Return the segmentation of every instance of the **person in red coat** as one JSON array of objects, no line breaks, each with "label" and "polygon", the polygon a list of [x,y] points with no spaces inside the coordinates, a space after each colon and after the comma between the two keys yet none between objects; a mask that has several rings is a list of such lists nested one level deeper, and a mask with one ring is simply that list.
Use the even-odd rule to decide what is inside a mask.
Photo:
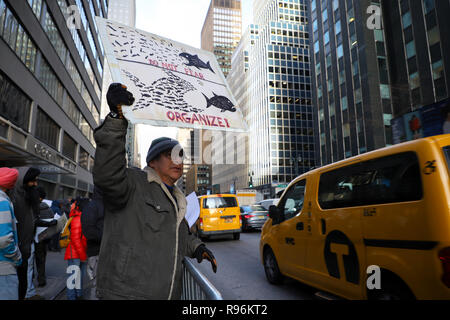
[{"label": "person in red coat", "polygon": [[83,209],[88,203],[90,199],[77,198],[72,205],[69,217],[73,217],[73,218],[70,224],[70,241],[66,249],[64,259],[68,261],[68,265],[67,296],[67,300],[79,300],[83,298],[83,290],[82,286],[83,280],[83,275],[85,274],[87,259],[87,255],[86,251],[87,247],[87,241],[82,231],[81,218]]}]

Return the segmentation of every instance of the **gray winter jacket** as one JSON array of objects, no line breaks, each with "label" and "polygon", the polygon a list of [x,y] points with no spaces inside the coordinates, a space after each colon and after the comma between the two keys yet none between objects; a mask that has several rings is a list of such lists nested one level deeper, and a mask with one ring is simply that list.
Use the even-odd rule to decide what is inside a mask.
[{"label": "gray winter jacket", "polygon": [[184,256],[193,257],[196,249],[202,242],[190,233],[188,224],[184,218],[187,204],[185,197],[179,189],[175,187],[174,192],[175,199],[153,169],[147,167],[143,170],[135,168],[126,168],[126,159],[125,142],[128,122],[123,119],[115,119],[108,116],[100,127],[96,129],[94,136],[97,146],[93,173],[94,183],[103,191],[105,211],[103,236],[100,249],[97,279],[97,293],[102,299],[180,299],[182,286],[182,260]]}]

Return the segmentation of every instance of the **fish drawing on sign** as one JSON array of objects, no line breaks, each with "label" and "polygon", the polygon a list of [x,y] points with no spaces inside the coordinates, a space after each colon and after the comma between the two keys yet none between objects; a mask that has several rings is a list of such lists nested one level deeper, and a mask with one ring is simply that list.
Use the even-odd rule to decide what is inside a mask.
[{"label": "fish drawing on sign", "polygon": [[135,76],[125,70],[122,70],[129,79],[138,87],[142,97],[135,103],[132,111],[143,109],[149,106],[153,103],[157,105],[162,106],[168,109],[179,110],[186,112],[193,112],[197,113],[201,111],[200,109],[194,107],[185,101],[184,96],[187,92],[196,90],[194,86],[188,82],[182,79],[169,70],[164,70],[166,76],[154,81],[149,85],[147,85],[142,82]]},{"label": "fish drawing on sign", "polygon": [[184,63],[188,66],[193,66],[200,70],[201,69],[208,69],[212,72],[215,73],[211,66],[209,61],[206,63],[201,60],[198,56],[199,55],[192,55],[188,53],[184,52],[183,52],[178,55],[188,60],[188,64]]},{"label": "fish drawing on sign", "polygon": [[211,107],[209,106],[214,106],[222,110],[220,111],[223,112],[228,111],[233,112],[237,111],[236,110],[236,109],[231,101],[226,97],[217,95],[213,92],[213,96],[212,98],[208,98],[205,94],[202,93],[206,100],[207,104],[206,108]]}]

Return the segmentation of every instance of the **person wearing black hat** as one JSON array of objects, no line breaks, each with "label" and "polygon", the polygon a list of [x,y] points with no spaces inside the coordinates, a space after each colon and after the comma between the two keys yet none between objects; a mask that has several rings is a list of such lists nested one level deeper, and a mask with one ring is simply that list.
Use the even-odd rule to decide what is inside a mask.
[{"label": "person wearing black hat", "polygon": [[28,267],[28,259],[30,258],[32,246],[34,240],[35,222],[35,218],[39,212],[39,194],[37,190],[37,178],[40,173],[39,169],[31,167],[18,167],[17,169],[19,173],[14,189],[11,190],[10,197],[14,206],[14,212],[18,222],[17,227],[19,246],[22,256],[22,264],[18,267],[17,272],[19,280],[19,300],[23,300],[26,294],[28,285],[27,277]]},{"label": "person wearing black hat", "polygon": [[211,251],[196,237],[190,233],[188,223],[184,217],[187,205],[186,199],[182,192],[175,186],[175,182],[181,177],[183,169],[183,151],[177,140],[164,137],[154,140],[150,147],[146,158],[147,166],[142,170],[135,168],[127,168],[125,146],[128,123],[121,111],[121,105],[131,105],[135,101],[133,96],[122,84],[114,83],[108,88],[107,99],[111,112],[105,119],[101,126],[95,130],[94,137],[97,145],[93,173],[94,184],[103,191],[104,213],[104,225],[97,272],[97,296],[101,299],[180,299],[182,286],[182,261],[185,256],[198,259],[199,264],[205,257],[211,264],[216,273],[217,263]]}]

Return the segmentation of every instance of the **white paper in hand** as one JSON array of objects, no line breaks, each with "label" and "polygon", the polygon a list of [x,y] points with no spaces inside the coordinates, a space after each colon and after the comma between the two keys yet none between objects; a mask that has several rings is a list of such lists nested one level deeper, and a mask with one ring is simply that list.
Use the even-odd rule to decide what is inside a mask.
[{"label": "white paper in hand", "polygon": [[189,228],[191,228],[198,218],[200,213],[200,209],[199,202],[197,196],[195,192],[190,193],[186,198],[187,202],[187,208],[186,212],[185,217],[189,225]]}]

